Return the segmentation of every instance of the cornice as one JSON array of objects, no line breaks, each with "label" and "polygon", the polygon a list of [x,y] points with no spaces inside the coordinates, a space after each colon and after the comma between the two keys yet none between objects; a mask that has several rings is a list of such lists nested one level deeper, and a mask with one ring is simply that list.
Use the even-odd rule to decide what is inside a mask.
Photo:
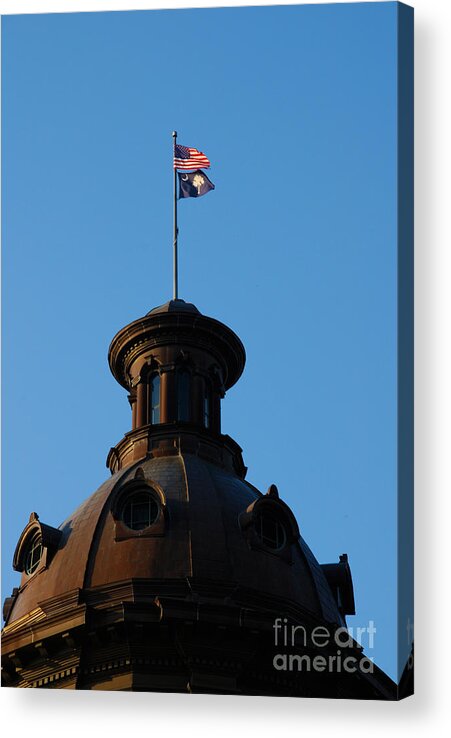
[{"label": "cornice", "polygon": [[[249,646],[253,641],[252,653],[258,644],[273,643],[274,618],[282,615],[309,628],[332,626],[287,598],[267,597],[257,590],[243,589],[233,582],[227,582],[222,585],[215,581],[191,578],[176,580],[127,580],[110,585],[72,592],[67,596],[44,601],[39,608],[17,622],[14,629],[11,624],[2,643],[5,685],[20,687],[61,687],[91,689],[108,682],[111,674],[126,675],[141,674],[142,679],[151,678],[157,668],[165,678],[174,678],[185,662],[181,662],[172,649],[160,656],[154,645],[177,631],[179,640],[183,632],[189,640],[189,667],[211,665],[213,678],[225,668],[235,675],[249,669],[248,676],[252,677],[252,663],[249,659]],[[377,693],[383,693],[385,699],[394,699],[396,685],[378,668],[372,677],[362,676]],[[232,639],[237,648],[215,648],[214,654],[205,654],[204,640],[201,634],[204,626],[209,633],[212,627],[219,628],[225,645]],[[358,657],[362,654],[362,648],[355,641],[341,648]],[[300,676],[286,674],[287,685]],[[257,668],[256,678],[263,676]]]},{"label": "cornice", "polygon": [[235,384],[243,371],[246,357],[244,346],[236,334],[225,325],[215,319],[197,314],[170,313],[164,314],[148,315],[129,324],[119,331],[113,338],[109,348],[108,357],[110,369],[116,379],[124,388],[129,389],[129,368],[140,354],[157,347],[182,344],[198,348],[209,352],[221,367],[224,373],[226,390]]}]

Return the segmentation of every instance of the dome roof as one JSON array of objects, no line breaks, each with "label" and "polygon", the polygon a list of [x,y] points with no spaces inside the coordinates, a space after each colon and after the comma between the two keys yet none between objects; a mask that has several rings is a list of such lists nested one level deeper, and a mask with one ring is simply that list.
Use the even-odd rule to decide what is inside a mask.
[{"label": "dome roof", "polygon": [[178,298],[154,308],[144,316],[123,327],[113,338],[109,348],[108,359],[112,374],[123,387],[129,390],[134,366],[141,361],[146,361],[149,355],[163,351],[158,360],[164,363],[167,351],[191,353],[199,349],[209,354],[213,362],[217,364],[222,372],[224,387],[227,390],[237,382],[243,371],[246,359],[245,349],[240,339],[228,326],[213,318],[204,315],[192,304]]},{"label": "dome roof", "polygon": [[194,304],[188,303],[181,299],[173,299],[160,306],[155,307],[146,314],[151,315],[164,313],[181,312],[190,312],[196,314],[200,314],[200,312]]},{"label": "dome roof", "polygon": [[[247,522],[255,505],[276,505],[289,526],[294,519],[288,507],[271,492],[264,496],[246,481],[196,455],[184,453],[142,460],[116,473],[62,523],[57,547],[49,562],[30,576],[23,574],[21,587],[9,614],[8,625],[30,613],[47,601],[75,591],[109,587],[116,583],[132,580],[145,580],[156,586],[190,582],[193,591],[200,587],[209,597],[224,596],[225,591],[240,599],[264,597],[290,603],[314,618],[333,623],[343,622],[322,569],[301,537],[293,536],[288,556],[251,546],[246,531]],[[130,486],[148,484],[158,495],[164,510],[164,519],[154,532],[125,530],[117,515],[119,501]]]}]

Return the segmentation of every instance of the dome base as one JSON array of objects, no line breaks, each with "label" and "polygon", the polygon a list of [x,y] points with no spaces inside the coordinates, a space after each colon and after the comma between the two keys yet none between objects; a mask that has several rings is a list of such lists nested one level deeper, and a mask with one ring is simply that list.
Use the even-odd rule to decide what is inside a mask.
[{"label": "dome base", "polygon": [[128,433],[124,437],[116,446],[111,448],[107,456],[106,465],[113,474],[135,462],[142,459],[176,455],[180,453],[187,453],[196,455],[221,467],[243,479],[246,475],[247,469],[243,462],[242,449],[230,436],[224,435],[214,436],[211,432],[202,429],[194,424],[179,422],[157,425],[146,425]]}]

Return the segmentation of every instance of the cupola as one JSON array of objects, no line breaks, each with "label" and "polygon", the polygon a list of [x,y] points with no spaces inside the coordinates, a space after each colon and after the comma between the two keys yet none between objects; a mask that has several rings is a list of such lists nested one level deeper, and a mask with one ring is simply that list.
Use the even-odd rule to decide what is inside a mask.
[{"label": "cupola", "polygon": [[175,299],[150,311],[147,315],[124,327],[112,340],[109,351],[109,365],[114,377],[127,390],[132,412],[131,430],[108,454],[107,465],[112,473],[141,458],[176,453],[182,450],[196,453],[231,469],[243,477],[245,472],[240,449],[232,439],[221,434],[221,401],[227,390],[235,384],[244,369],[245,359],[244,347],[237,335],[227,326],[216,320],[202,315],[195,306],[180,299]]}]

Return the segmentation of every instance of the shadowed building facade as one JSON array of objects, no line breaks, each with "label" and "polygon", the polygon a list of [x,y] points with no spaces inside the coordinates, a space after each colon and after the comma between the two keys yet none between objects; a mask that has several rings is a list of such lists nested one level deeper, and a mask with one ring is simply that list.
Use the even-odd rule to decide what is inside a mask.
[{"label": "shadowed building facade", "polygon": [[115,378],[127,390],[132,414],[132,428],[108,454],[107,463],[112,476],[58,527],[32,513],[15,549],[13,568],[22,573],[21,584],[5,602],[2,647],[3,685],[25,687],[161,691],[396,699],[396,685],[363,655],[361,647],[346,635],[345,615],[354,614],[354,599],[351,575],[346,554],[336,563],[320,565],[301,536],[295,518],[272,483],[265,495],[246,481],[246,470],[239,445],[221,431],[221,401],[244,370],[245,352],[241,341],[226,325],[201,314],[193,304],[174,299],[121,329],[109,347],[109,366]]}]

